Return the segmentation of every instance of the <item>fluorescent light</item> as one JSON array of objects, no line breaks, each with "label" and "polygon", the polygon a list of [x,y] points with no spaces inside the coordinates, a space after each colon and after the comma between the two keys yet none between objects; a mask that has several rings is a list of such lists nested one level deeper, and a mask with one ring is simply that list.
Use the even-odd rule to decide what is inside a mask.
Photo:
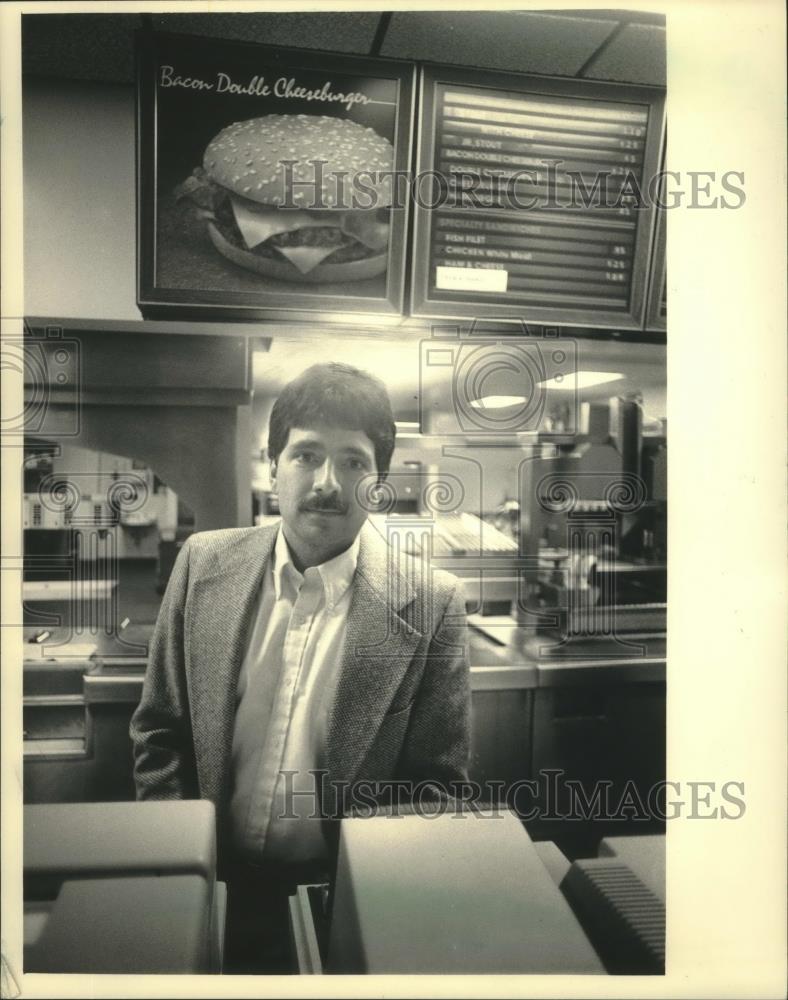
[{"label": "fluorescent light", "polygon": [[559,375],[538,383],[541,387],[553,390],[570,390],[587,388],[624,378],[623,373],[594,371],[577,371],[563,376]]},{"label": "fluorescent light", "polygon": [[527,402],[527,398],[520,395],[489,395],[469,401],[475,409],[501,409],[522,404]]}]

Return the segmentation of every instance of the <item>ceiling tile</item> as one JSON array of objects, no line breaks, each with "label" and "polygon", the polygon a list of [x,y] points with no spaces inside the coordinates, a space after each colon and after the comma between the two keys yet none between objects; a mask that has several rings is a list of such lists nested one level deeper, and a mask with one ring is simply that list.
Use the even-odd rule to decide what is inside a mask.
[{"label": "ceiling tile", "polygon": [[[384,43],[381,55],[504,70],[574,76],[617,24],[615,18],[519,12],[410,12],[394,13]],[[143,21],[137,14],[25,14],[22,19],[24,74],[29,75],[129,83],[134,80],[133,32]],[[369,52],[380,18],[379,12],[348,12],[155,15],[152,21],[157,29],[280,45],[363,54]],[[616,37],[587,74],[591,78],[665,85],[664,28],[646,24],[630,24]]]},{"label": "ceiling tile", "polygon": [[652,25],[630,24],[617,36],[592,65],[585,76],[592,79],[618,81],[658,86],[666,86],[666,33],[664,28]]},{"label": "ceiling tile", "polygon": [[[124,83],[134,82],[134,31],[143,24],[140,15],[94,14],[33,14],[22,17],[22,46],[23,74],[28,75]],[[236,14],[178,14],[153,16],[154,29],[206,36],[286,46],[365,54],[369,52],[380,18],[377,12],[329,13]]]},{"label": "ceiling tile", "polygon": [[618,21],[519,12],[410,12],[393,14],[381,52],[385,56],[513,71],[560,75],[575,75],[599,45],[609,36]]},{"label": "ceiling tile", "polygon": [[154,16],[153,22],[156,29],[276,45],[364,54],[369,52],[380,18],[378,12],[326,12],[320,13],[193,14],[171,14]]},{"label": "ceiling tile", "polygon": [[67,14],[45,15],[25,14],[22,18],[22,68],[24,74],[41,76],[128,83],[134,81],[134,57],[133,32],[142,25],[139,15]]}]

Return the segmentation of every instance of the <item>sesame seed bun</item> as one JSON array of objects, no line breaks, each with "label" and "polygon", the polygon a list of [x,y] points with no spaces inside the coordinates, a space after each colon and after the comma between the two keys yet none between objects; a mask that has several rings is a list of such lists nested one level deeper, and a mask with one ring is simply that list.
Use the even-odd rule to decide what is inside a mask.
[{"label": "sesame seed bun", "polygon": [[322,161],[322,208],[335,207],[337,183],[335,174],[348,172],[344,182],[347,199],[352,197],[352,177],[361,172],[365,191],[374,191],[377,199],[375,207],[384,208],[391,206],[391,177],[373,180],[368,174],[393,170],[393,148],[391,143],[373,130],[348,119],[300,114],[296,115],[269,115],[235,123],[223,129],[209,144],[204,154],[203,167],[210,178],[237,195],[268,206],[279,206],[285,201],[285,170],[281,160],[299,161],[292,166],[293,189],[288,203],[306,209],[315,203],[315,183],[319,176],[315,161]]}]

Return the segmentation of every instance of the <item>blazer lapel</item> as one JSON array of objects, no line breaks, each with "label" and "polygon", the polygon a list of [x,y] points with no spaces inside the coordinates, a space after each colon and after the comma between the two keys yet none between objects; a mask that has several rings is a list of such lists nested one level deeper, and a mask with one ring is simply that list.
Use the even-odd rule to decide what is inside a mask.
[{"label": "blazer lapel", "polygon": [[218,802],[224,793],[232,743],[237,682],[263,577],[278,528],[262,528],[248,534],[235,546],[217,553],[213,568],[202,574],[194,583],[191,625],[185,629],[192,724],[201,794]]},{"label": "blazer lapel", "polygon": [[343,661],[327,728],[325,763],[330,779],[352,781],[373,741],[422,637],[400,614],[414,598],[413,587],[397,567],[394,550],[379,539],[371,525],[366,525],[362,532],[359,556],[348,616]]}]

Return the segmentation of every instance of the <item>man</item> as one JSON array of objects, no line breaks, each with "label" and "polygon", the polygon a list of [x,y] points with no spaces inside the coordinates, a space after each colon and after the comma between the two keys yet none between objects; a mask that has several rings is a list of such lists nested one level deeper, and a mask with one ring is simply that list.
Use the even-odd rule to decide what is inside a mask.
[{"label": "man", "polygon": [[336,819],[361,787],[366,801],[389,781],[448,789],[465,778],[469,747],[469,680],[464,645],[464,604],[456,580],[394,552],[367,519],[369,488],[388,474],[396,432],[387,393],[381,381],[348,365],[315,365],[283,389],[271,412],[268,451],[282,519],[277,527],[232,529],[195,534],[183,545],[166,592],[152,639],[142,700],[132,720],[137,798],[207,798],[216,803],[221,857],[238,917],[230,913],[230,944],[240,952],[239,938],[248,937],[238,971],[254,971],[255,930],[250,921],[265,910],[262,932],[275,937],[283,925],[282,898],[296,881],[330,871],[336,844]]}]

